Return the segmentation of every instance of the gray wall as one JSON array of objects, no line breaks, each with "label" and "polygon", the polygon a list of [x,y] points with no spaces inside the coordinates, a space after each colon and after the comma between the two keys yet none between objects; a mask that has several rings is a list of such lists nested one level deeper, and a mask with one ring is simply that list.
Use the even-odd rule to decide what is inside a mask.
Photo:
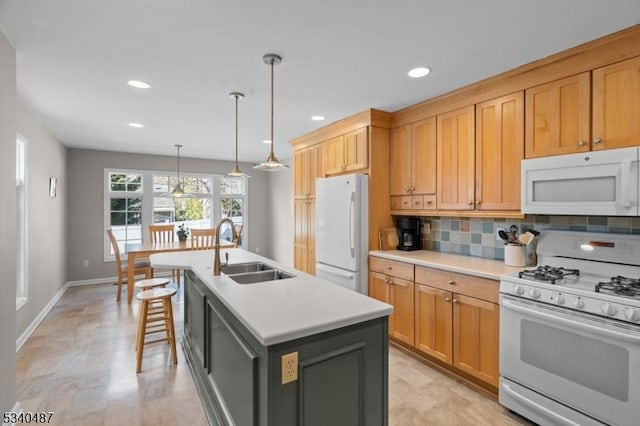
[{"label": "gray wall", "polygon": [[[103,175],[105,168],[116,168],[146,170],[176,170],[176,157],[136,154],[124,154],[115,152],[74,149],[69,149],[67,165],[68,191],[70,195],[68,199],[67,272],[67,281],[73,281],[111,277],[116,275],[114,262],[103,262],[104,212]],[[243,163],[240,168],[252,176],[249,180],[248,189],[248,220],[245,238],[249,250],[254,251],[258,248],[261,255],[270,257],[270,222],[267,214],[269,195],[269,179],[265,176],[266,172],[252,170],[250,164]],[[180,166],[181,172],[223,174],[229,172],[233,167],[233,162],[188,158],[181,158]],[[82,268],[83,259],[89,260],[89,268]]]},{"label": "gray wall", "polygon": [[[285,171],[271,173],[269,177],[269,186],[270,190],[269,199],[269,207],[268,214],[270,222],[270,248],[271,258],[288,266],[293,266],[294,219],[293,194],[293,181],[292,168]],[[286,164],[291,164],[291,159],[282,161]]]},{"label": "gray wall", "polygon": [[8,411],[13,407],[16,400],[16,331],[15,324],[16,318],[15,309],[17,256],[11,242],[16,241],[16,192],[13,183],[15,179],[16,109],[16,60],[15,51],[10,45],[4,35],[0,31],[0,181],[5,183],[0,186],[0,197],[2,204],[0,211],[0,233],[4,243],[0,247],[0,291],[0,349],[0,412]]},{"label": "gray wall", "polygon": [[[28,219],[27,223],[28,241],[28,302],[17,311],[16,324],[18,336],[28,327],[66,282],[66,200],[68,196],[66,189],[66,148],[24,108],[18,107],[18,133],[27,139],[27,193]],[[56,177],[58,181],[57,197],[49,198],[49,177]]]}]

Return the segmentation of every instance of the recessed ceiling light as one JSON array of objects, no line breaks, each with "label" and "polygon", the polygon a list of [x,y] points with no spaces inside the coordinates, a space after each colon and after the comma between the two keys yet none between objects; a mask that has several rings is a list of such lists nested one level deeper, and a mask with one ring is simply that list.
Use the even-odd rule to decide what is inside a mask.
[{"label": "recessed ceiling light", "polygon": [[310,118],[314,121],[321,121],[325,120],[325,117],[321,115],[315,115]]},{"label": "recessed ceiling light", "polygon": [[143,124],[132,122],[133,123],[128,123],[129,126],[135,128],[143,128],[144,126]]},{"label": "recessed ceiling light", "polygon": [[147,89],[151,87],[151,85],[150,84],[143,81],[135,80],[131,80],[127,82],[127,84],[133,87],[143,89]]},{"label": "recessed ceiling light", "polygon": [[408,76],[412,78],[420,78],[426,76],[431,72],[430,68],[426,67],[417,67],[412,69],[408,72]]},{"label": "recessed ceiling light", "polygon": [[263,143],[268,144],[272,143],[271,142],[271,140],[263,140]]}]

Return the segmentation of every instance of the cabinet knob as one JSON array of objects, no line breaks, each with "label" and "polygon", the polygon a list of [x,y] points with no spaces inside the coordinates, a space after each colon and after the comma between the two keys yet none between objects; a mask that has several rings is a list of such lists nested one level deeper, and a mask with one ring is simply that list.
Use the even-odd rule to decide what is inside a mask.
[{"label": "cabinet knob", "polygon": [[415,191],[415,187],[411,186],[410,189],[411,192]]},{"label": "cabinet knob", "polygon": [[445,297],[445,299],[444,300],[448,302],[451,300],[449,297]]},{"label": "cabinet knob", "polygon": [[586,145],[586,141],[582,140],[581,139],[578,143],[579,146],[582,147]]},{"label": "cabinet knob", "polygon": [[387,277],[386,279],[385,277],[385,283],[389,284],[391,283],[391,279]]},{"label": "cabinet knob", "polygon": [[430,200],[429,199],[426,203],[428,204],[432,204],[433,202]]},{"label": "cabinet knob", "polygon": [[452,302],[454,303],[458,303],[458,300],[454,298]]},{"label": "cabinet knob", "polygon": [[405,189],[404,187],[406,193],[409,193],[410,191],[410,187],[408,184],[406,187],[405,185]]},{"label": "cabinet knob", "polygon": [[450,285],[455,285],[455,281],[451,280],[449,280],[448,283]]},{"label": "cabinet knob", "polygon": [[596,138],[593,140],[593,144],[595,145],[599,145],[598,144],[602,143],[602,139],[600,138]]},{"label": "cabinet knob", "polygon": [[481,204],[481,200],[480,199],[476,201],[476,204],[479,204],[477,205]]},{"label": "cabinet knob", "polygon": [[390,266],[386,266],[386,268],[384,269],[391,270],[392,270],[392,267]]},{"label": "cabinet knob", "polygon": [[470,205],[474,204],[473,203],[473,201],[472,200],[468,200],[467,204]]}]

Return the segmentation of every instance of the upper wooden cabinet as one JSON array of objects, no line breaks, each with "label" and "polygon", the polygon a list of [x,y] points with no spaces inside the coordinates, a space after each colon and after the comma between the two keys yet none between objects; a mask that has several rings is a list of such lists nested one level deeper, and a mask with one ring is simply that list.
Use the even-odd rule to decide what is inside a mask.
[{"label": "upper wooden cabinet", "polygon": [[324,176],[324,167],[323,144],[319,144],[294,151],[294,160],[293,164],[294,172],[294,198],[298,199],[305,198],[311,198],[315,197],[315,178]]},{"label": "upper wooden cabinet", "polygon": [[436,190],[436,119],[433,117],[391,130],[390,141],[390,192],[391,196],[430,194],[435,194]]},{"label": "upper wooden cabinet", "polygon": [[367,128],[365,127],[331,139],[325,142],[325,170],[326,175],[333,175],[367,169],[369,165],[368,158],[368,145]]},{"label": "upper wooden cabinet", "polygon": [[475,210],[520,210],[521,174],[521,161],[524,157],[524,95],[522,91],[476,105],[475,178]]},{"label": "upper wooden cabinet", "polygon": [[526,90],[525,98],[526,106],[526,118],[525,122],[526,134],[525,142],[526,150],[526,157],[530,158],[586,151],[590,150],[590,118],[591,86],[590,73],[586,72],[577,75],[531,88]]},{"label": "upper wooden cabinet", "polygon": [[640,57],[631,59],[593,70],[593,105],[592,150],[619,148],[640,145]]},{"label": "upper wooden cabinet", "polygon": [[465,210],[474,209],[474,166],[475,162],[474,143],[475,124],[474,115],[474,106],[470,106],[437,116],[437,209]]}]

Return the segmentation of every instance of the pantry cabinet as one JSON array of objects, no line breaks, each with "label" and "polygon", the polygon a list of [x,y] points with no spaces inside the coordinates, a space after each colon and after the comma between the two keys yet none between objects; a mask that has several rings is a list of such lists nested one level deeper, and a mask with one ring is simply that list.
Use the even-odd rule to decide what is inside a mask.
[{"label": "pantry cabinet", "polygon": [[419,210],[436,208],[435,194],[436,190],[436,119],[433,117],[390,130],[390,190],[392,209],[410,209]]},{"label": "pantry cabinet", "polygon": [[323,144],[319,144],[294,151],[294,160],[293,164],[294,174],[294,198],[298,199],[315,198],[315,178],[324,176],[324,167]]},{"label": "pantry cabinet", "polygon": [[499,290],[498,283],[491,280],[419,266],[415,266],[415,271],[416,325],[415,346],[417,350],[453,366],[459,370],[497,388],[499,375],[498,361],[499,355],[499,311],[498,298]]},{"label": "pantry cabinet", "polygon": [[325,171],[326,175],[334,175],[344,173],[349,173],[362,170],[367,169],[369,165],[368,160],[368,144],[367,129],[366,127],[329,139],[325,144]]},{"label": "pantry cabinet", "polygon": [[414,346],[414,296],[413,265],[379,258],[370,257],[369,292],[370,296],[390,304],[394,307],[394,311],[389,318],[389,336],[411,346]]}]

